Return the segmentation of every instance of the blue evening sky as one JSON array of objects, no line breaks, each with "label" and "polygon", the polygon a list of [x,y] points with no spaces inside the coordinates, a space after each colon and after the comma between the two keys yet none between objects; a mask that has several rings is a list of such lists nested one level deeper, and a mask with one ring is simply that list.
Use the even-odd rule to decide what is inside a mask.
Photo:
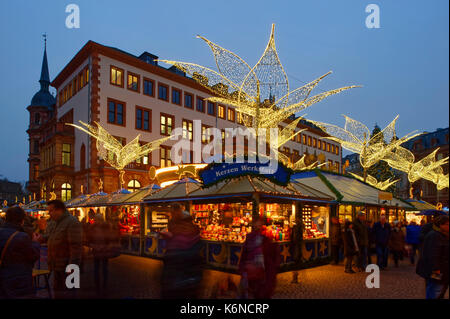
[{"label": "blue evening sky", "polygon": [[[316,92],[353,84],[360,84],[364,86],[329,98],[306,110],[307,118],[343,125],[343,113],[364,123],[372,129],[375,123],[383,127],[399,113],[398,134],[403,135],[413,130],[432,131],[440,127],[448,127],[449,107],[449,55],[448,0],[391,0],[387,1],[359,0],[235,1],[160,1],[144,0],[122,1],[90,0],[51,1],[7,0],[0,3],[0,22],[1,36],[0,67],[3,75],[0,92],[0,137],[0,174],[11,180],[24,181],[28,179],[28,143],[26,131],[30,119],[26,109],[38,88],[43,49],[42,33],[47,32],[50,76],[54,78],[84,44],[89,40],[116,47],[137,55],[146,50],[162,58],[193,62],[208,66],[216,67],[209,48],[194,35],[200,34],[236,53],[252,65],[258,60],[268,40],[271,23],[276,23],[276,43],[280,58],[290,79],[292,89],[333,69],[333,74],[321,82]],[[65,25],[66,16],[65,7],[72,2],[80,6],[81,29],[67,29]],[[369,29],[365,27],[366,7],[371,2],[380,6],[381,29]]]}]

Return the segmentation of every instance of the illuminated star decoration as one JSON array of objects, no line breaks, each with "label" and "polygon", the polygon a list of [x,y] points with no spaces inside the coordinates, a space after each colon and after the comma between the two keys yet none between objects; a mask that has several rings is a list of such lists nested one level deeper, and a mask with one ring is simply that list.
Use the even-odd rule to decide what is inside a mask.
[{"label": "illuminated star decoration", "polygon": [[[366,125],[349,117],[344,115],[346,121],[344,128],[339,127],[335,125],[308,120],[332,136],[322,138],[335,141],[341,144],[343,148],[353,152],[359,154],[360,162],[365,171],[372,166],[381,160],[394,149],[409,140],[421,134],[420,133],[412,132],[401,138],[396,137],[395,125],[399,116],[397,115],[391,123],[378,133],[371,137],[369,130]],[[391,141],[387,143],[384,141]]]},{"label": "illuminated star decoration", "polygon": [[436,186],[438,190],[441,190],[449,187],[449,175],[444,173],[442,166],[449,162],[449,156],[436,161],[436,155],[439,149],[438,148],[420,160],[419,159],[416,163],[414,154],[404,147],[398,146],[385,156],[384,160],[393,168],[408,174],[408,180],[412,183],[422,178],[429,181],[433,182]]},{"label": "illuminated star decoration", "polygon": [[217,66],[217,71],[205,67],[197,64],[166,60],[158,60],[165,63],[171,64],[190,75],[196,81],[210,91],[215,96],[206,99],[213,102],[234,106],[237,112],[241,112],[244,125],[248,127],[254,127],[257,135],[260,128],[276,128],[278,124],[284,121],[297,113],[329,96],[357,86],[348,86],[324,92],[310,97],[310,93],[319,82],[332,72],[327,73],[315,80],[290,92],[288,78],[278,57],[275,45],[274,32],[274,24],[273,24],[268,44],[261,57],[252,69],[244,60],[234,53],[225,49],[201,36],[197,36],[205,41],[211,49]]},{"label": "illuminated star decoration", "polygon": [[96,139],[96,146],[100,156],[110,165],[119,171],[120,188],[124,185],[123,177],[125,173],[124,169],[125,166],[151,152],[159,148],[161,144],[171,137],[165,137],[143,145],[140,145],[139,140],[139,134],[134,139],[124,146],[104,128],[99,123],[95,122],[96,126],[91,125],[80,121],[80,123],[85,127],[67,123],[67,125],[73,126],[88,134]]},{"label": "illuminated star decoration", "polygon": [[[400,180],[399,179],[395,180],[392,180],[392,178],[390,178],[384,181],[380,182],[374,177],[371,175],[367,174],[365,182],[381,190],[385,190],[389,188],[392,184],[393,185]],[[357,179],[361,181],[364,181],[364,177],[361,176],[350,172],[351,175]]]}]

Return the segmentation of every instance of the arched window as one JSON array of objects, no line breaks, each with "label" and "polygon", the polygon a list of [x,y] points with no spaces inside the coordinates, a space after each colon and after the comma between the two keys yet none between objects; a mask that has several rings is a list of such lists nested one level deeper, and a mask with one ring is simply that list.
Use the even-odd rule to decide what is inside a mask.
[{"label": "arched window", "polygon": [[61,189],[61,199],[63,202],[67,201],[71,199],[71,185],[68,183],[63,183]]},{"label": "arched window", "polygon": [[141,187],[141,185],[139,181],[135,179],[129,181],[127,187],[129,191],[133,192],[137,190]]}]

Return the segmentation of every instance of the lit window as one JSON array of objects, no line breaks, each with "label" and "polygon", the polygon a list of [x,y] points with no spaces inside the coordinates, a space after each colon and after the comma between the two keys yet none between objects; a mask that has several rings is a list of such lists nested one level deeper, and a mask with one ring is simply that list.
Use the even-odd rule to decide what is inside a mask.
[{"label": "lit window", "polygon": [[139,76],[135,74],[128,72],[128,76],[127,87],[129,90],[135,91],[139,91]]},{"label": "lit window", "polygon": [[110,83],[117,86],[123,87],[123,70],[119,68],[111,66]]},{"label": "lit window", "polygon": [[193,122],[189,120],[183,120],[182,127],[183,125],[183,138],[191,140],[193,139]]},{"label": "lit window", "polygon": [[132,192],[133,192],[141,188],[141,185],[139,181],[135,179],[131,180],[130,180],[127,185],[127,189]]},{"label": "lit window", "polygon": [[160,119],[160,134],[163,135],[167,135],[165,136],[171,135],[174,125],[174,117],[169,115],[161,114]]},{"label": "lit window", "polygon": [[160,146],[160,167],[165,167],[170,166],[172,165],[171,160],[171,151],[169,147],[165,146]]},{"label": "lit window", "polygon": [[228,108],[227,119],[230,121],[234,122],[235,120],[235,110],[231,108]]},{"label": "lit window", "polygon": [[225,119],[225,106],[219,105],[218,108],[218,117],[222,119]]},{"label": "lit window", "polygon": [[70,166],[71,154],[71,145],[69,144],[63,144],[62,153],[62,165]]},{"label": "lit window", "polygon": [[71,199],[71,185],[68,183],[63,183],[61,189],[61,199],[64,203],[65,202]]}]

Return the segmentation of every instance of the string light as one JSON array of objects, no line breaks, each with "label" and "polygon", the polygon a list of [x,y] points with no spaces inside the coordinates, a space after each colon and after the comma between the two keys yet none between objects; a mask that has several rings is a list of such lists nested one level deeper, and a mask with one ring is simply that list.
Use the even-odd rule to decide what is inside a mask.
[{"label": "string light", "polygon": [[438,148],[420,160],[416,162],[414,154],[404,147],[398,146],[388,154],[384,159],[391,167],[400,171],[405,172],[408,176],[408,180],[412,183],[422,178],[432,182],[436,185],[439,190],[449,187],[449,178],[447,173],[445,176],[442,166],[448,163],[449,159],[448,156],[439,160],[436,160],[436,155],[440,148]]},{"label": "string light", "polygon": [[121,189],[124,183],[123,177],[125,173],[125,166],[151,152],[159,148],[161,144],[171,137],[166,137],[141,145],[140,146],[139,139],[140,135],[138,135],[126,145],[122,145],[122,143],[110,134],[99,123],[95,122],[96,126],[95,126],[79,121],[84,127],[73,124],[67,123],[66,124],[74,127],[88,134],[96,139],[96,147],[100,157],[104,159],[108,164],[119,171]]},{"label": "string light", "polygon": [[[392,178],[390,178],[382,182],[379,182],[376,178],[371,175],[367,174],[365,182],[381,190],[385,190],[389,188],[392,184],[393,185],[399,181],[399,179],[395,180],[392,180]],[[350,174],[356,178],[361,181],[364,181],[364,177],[361,176],[350,172]]]},{"label": "string light", "polygon": [[158,60],[165,63],[171,64],[190,75],[194,80],[211,91],[214,96],[206,99],[210,101],[234,106],[236,110],[251,117],[251,123],[247,120],[246,126],[252,126],[257,131],[261,128],[273,128],[297,113],[329,96],[358,86],[348,86],[318,94],[310,98],[310,93],[321,80],[332,72],[327,73],[315,80],[290,92],[288,78],[279,59],[275,44],[274,31],[275,26],[273,23],[269,41],[260,59],[252,69],[244,60],[234,53],[225,49],[201,36],[197,36],[206,42],[211,49],[214,56],[218,71],[213,70],[197,64],[191,63],[167,60]]},{"label": "string light", "polygon": [[[399,116],[397,115],[393,121],[381,131],[371,137],[369,130],[366,125],[349,117],[344,115],[346,121],[344,128],[339,127],[335,125],[308,120],[326,132],[331,137],[323,137],[323,139],[327,139],[335,141],[341,144],[343,148],[353,152],[359,154],[359,159],[362,167],[366,170],[384,158],[395,149],[407,141],[419,135],[416,131],[410,133],[401,138],[396,137],[395,125]],[[391,142],[386,144],[386,140]]]}]

